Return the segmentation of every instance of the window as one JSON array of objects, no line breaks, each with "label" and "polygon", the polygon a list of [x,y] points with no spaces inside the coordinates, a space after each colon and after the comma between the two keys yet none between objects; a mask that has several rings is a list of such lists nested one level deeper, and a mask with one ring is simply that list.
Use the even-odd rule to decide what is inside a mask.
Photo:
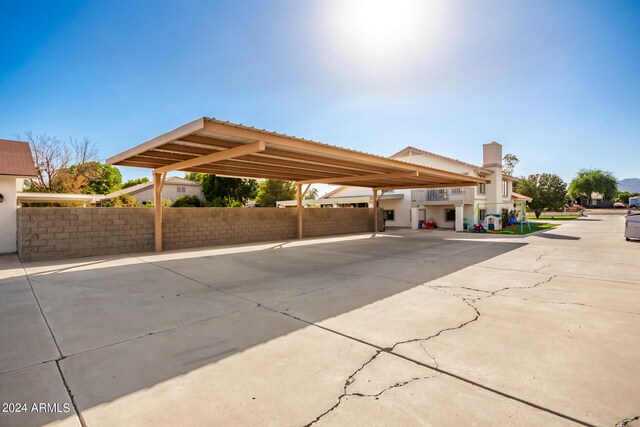
[{"label": "window", "polygon": [[177,193],[186,193],[186,187],[182,186],[178,186],[177,189]]},{"label": "window", "polygon": [[484,221],[486,217],[486,209],[480,209],[479,212],[479,221]]},{"label": "window", "polygon": [[482,183],[480,185],[479,183],[478,194],[486,194],[486,184]]},{"label": "window", "polygon": [[394,214],[394,210],[383,210],[383,215],[384,219],[390,221],[394,221],[395,219],[394,220],[395,215]]},{"label": "window", "polygon": [[452,222],[456,221],[455,220],[455,209],[445,209],[445,221]]},{"label": "window", "polygon": [[508,181],[504,180],[502,182],[502,194],[505,198],[506,197],[509,195],[508,192]]}]

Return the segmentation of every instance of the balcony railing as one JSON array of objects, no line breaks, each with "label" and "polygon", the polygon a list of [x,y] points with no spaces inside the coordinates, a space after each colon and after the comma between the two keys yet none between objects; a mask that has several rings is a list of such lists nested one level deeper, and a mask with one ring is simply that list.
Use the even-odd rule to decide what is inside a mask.
[{"label": "balcony railing", "polygon": [[411,191],[411,199],[413,204],[421,204],[431,202],[452,202],[462,200],[466,200],[473,198],[473,189],[457,188],[448,188],[446,189],[420,189]]}]

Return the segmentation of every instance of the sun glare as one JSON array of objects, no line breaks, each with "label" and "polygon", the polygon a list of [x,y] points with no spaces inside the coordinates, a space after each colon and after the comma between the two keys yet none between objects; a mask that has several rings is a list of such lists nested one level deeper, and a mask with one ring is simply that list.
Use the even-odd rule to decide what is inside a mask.
[{"label": "sun glare", "polygon": [[433,38],[439,24],[441,7],[438,6],[439,2],[423,0],[341,0],[329,3],[329,29],[333,46],[352,58],[368,65],[380,66],[398,61],[409,61],[416,56],[420,56],[429,45]]}]

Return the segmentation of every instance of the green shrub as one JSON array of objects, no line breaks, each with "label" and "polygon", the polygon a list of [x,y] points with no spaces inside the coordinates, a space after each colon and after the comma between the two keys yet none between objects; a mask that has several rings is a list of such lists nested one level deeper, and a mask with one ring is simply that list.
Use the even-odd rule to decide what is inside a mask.
[{"label": "green shrub", "polygon": [[139,207],[140,203],[130,194],[122,194],[118,196],[103,204],[103,206],[108,207]]},{"label": "green shrub", "polygon": [[172,207],[202,207],[203,205],[202,201],[196,196],[191,196],[185,195],[175,200],[175,201],[172,205]]},{"label": "green shrub", "polygon": [[[172,203],[170,199],[163,199],[162,204],[163,207],[171,207],[172,205]],[[144,204],[144,207],[151,208],[155,207],[155,205],[153,201],[149,201]]]},{"label": "green shrub", "polygon": [[205,207],[244,207],[243,203],[237,200],[230,197],[217,197],[209,201],[205,202]]}]

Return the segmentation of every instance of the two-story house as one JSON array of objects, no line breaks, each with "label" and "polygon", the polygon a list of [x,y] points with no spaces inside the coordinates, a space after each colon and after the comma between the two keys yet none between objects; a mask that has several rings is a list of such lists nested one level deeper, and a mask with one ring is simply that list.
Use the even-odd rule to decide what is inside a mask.
[{"label": "two-story house", "polygon": [[[531,200],[526,197],[513,192],[513,182],[517,179],[502,173],[502,145],[495,142],[483,145],[483,166],[478,166],[409,146],[390,157],[391,158],[467,175],[487,178],[491,182],[473,187],[430,189],[393,190],[385,192],[380,199],[379,206],[383,208],[387,226],[396,227],[416,227],[419,221],[432,219],[439,228],[463,230],[463,224],[482,222],[487,214],[500,214],[504,210],[512,210],[514,202]],[[316,200],[304,200],[305,205],[318,205],[322,207],[372,207],[371,189],[358,187],[341,187]],[[283,206],[295,205],[295,201],[282,201],[277,204]]]}]

